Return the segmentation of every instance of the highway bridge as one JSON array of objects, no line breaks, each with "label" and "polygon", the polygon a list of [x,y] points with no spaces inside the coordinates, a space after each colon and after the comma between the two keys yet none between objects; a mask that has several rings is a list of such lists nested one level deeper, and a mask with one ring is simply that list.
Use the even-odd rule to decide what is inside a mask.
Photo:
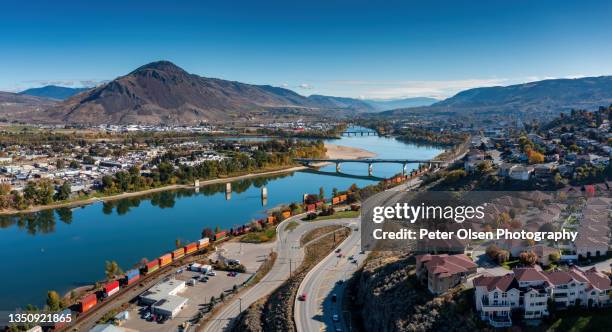
[{"label": "highway bridge", "polygon": [[336,172],[340,172],[340,164],[345,163],[368,163],[368,175],[372,177],[373,169],[373,164],[380,163],[393,163],[402,165],[402,174],[406,175],[405,174],[407,170],[407,165],[416,163],[425,165],[429,168],[444,163],[443,161],[431,160],[405,159],[383,159],[379,158],[357,159],[326,159],[304,158],[295,158],[294,160],[306,166],[310,166],[314,163],[334,163],[336,166]]},{"label": "highway bridge", "polygon": [[370,135],[374,136],[378,136],[378,133],[375,131],[345,131],[340,135],[345,136],[352,136],[350,135],[357,136],[370,136]]}]

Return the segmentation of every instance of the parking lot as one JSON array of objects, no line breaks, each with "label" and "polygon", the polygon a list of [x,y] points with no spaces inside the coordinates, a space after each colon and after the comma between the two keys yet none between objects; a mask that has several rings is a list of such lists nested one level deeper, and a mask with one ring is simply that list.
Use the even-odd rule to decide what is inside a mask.
[{"label": "parking lot", "polygon": [[[141,331],[178,331],[181,324],[192,319],[197,313],[208,304],[213,295],[218,302],[222,292],[225,296],[229,295],[235,285],[239,286],[255,273],[270,251],[270,245],[259,245],[230,242],[224,244],[222,250],[209,256],[214,260],[222,258],[227,259],[238,259],[247,269],[247,273],[239,273],[235,276],[230,276],[226,271],[215,271],[217,276],[209,276],[206,282],[197,281],[193,286],[188,284],[185,289],[175,295],[188,299],[186,304],[177,316],[162,323],[145,320],[142,315],[149,310],[148,306],[134,305],[129,310],[129,318],[123,323],[124,327]],[[175,278],[186,282],[197,276],[199,280],[204,275],[200,272],[193,272],[186,269],[181,273],[175,274]],[[208,264],[207,260],[198,263]]]}]

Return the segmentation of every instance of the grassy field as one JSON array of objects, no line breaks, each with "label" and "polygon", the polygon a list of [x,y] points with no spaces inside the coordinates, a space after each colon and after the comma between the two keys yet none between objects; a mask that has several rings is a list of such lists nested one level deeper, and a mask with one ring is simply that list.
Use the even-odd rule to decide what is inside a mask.
[{"label": "grassy field", "polygon": [[311,221],[329,220],[332,219],[351,218],[355,218],[359,217],[360,213],[360,211],[340,211],[333,214],[334,215],[324,216],[319,216]]},{"label": "grassy field", "polygon": [[561,312],[557,312],[556,316],[557,317],[550,322],[545,321],[541,326],[535,327],[530,327],[525,330],[529,331],[538,332],[544,331],[551,332],[555,332],[559,331],[568,332],[610,331],[610,325],[612,321],[612,308],[608,308],[606,309],[592,309],[588,310],[584,309],[572,309]]},{"label": "grassy field", "polygon": [[269,227],[261,231],[248,233],[241,238],[240,240],[241,242],[250,243],[261,243],[270,241],[275,239],[276,235],[276,227]]}]

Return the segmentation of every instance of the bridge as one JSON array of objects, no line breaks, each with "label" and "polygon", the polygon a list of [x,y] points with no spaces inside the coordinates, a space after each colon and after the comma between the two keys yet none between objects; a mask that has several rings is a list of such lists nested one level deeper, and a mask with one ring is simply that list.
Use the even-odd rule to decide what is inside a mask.
[{"label": "bridge", "polygon": [[294,160],[306,166],[311,166],[312,163],[334,163],[336,166],[336,172],[340,172],[340,163],[368,163],[368,175],[372,177],[373,169],[373,164],[380,163],[389,163],[402,164],[402,174],[405,175],[407,170],[407,165],[416,163],[426,165],[430,169],[432,165],[437,166],[445,162],[444,161],[432,160],[404,159],[382,159],[378,158],[358,159],[325,159],[303,158],[295,158]]},{"label": "bridge", "polygon": [[357,136],[359,135],[364,136],[368,136],[372,135],[374,136],[378,136],[378,133],[374,131],[345,131],[340,135],[345,136],[350,136],[352,135]]}]

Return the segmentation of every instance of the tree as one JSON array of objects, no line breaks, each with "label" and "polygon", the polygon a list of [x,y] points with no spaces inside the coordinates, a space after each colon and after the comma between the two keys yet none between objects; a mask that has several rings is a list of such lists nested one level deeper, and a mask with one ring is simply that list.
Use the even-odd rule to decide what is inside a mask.
[{"label": "tree", "polygon": [[338,196],[338,189],[334,187],[332,190],[332,197],[334,197]]},{"label": "tree", "polygon": [[123,274],[123,272],[116,261],[106,261],[105,266],[105,274],[108,280],[112,279],[116,276],[122,274]]},{"label": "tree", "polygon": [[37,203],[43,205],[47,205],[53,202],[53,198],[55,191],[54,187],[50,180],[46,179],[39,182],[39,188],[37,194]]},{"label": "tree", "polygon": [[501,264],[508,261],[510,257],[510,255],[509,251],[505,250],[499,250],[497,253],[497,261],[500,265]]},{"label": "tree", "polygon": [[32,181],[28,181],[25,187],[23,192],[23,196],[26,200],[31,201],[35,201],[37,197],[37,194],[38,190],[36,182]]},{"label": "tree", "polygon": [[64,182],[55,196],[56,198],[56,200],[65,200],[69,198],[72,190],[71,189],[71,185],[69,181],[64,181]]},{"label": "tree", "polygon": [[207,227],[208,228],[204,228],[201,235],[202,235],[202,238],[213,238],[215,233],[214,233],[212,229]]},{"label": "tree", "polygon": [[219,297],[221,299],[219,300],[223,302],[225,298],[225,294],[226,293],[222,292]]},{"label": "tree", "polygon": [[113,187],[114,183],[112,176],[108,175],[106,175],[102,177],[102,181],[103,189],[108,190],[109,190]]},{"label": "tree", "polygon": [[536,254],[532,251],[527,251],[520,253],[519,258],[520,262],[525,265],[534,266],[537,261],[538,258]]},{"label": "tree", "polygon": [[486,248],[486,255],[490,258],[494,260],[496,260],[499,252],[500,250],[494,243]]},{"label": "tree", "polygon": [[321,187],[319,189],[319,200],[323,200],[325,197],[324,189],[325,188]]},{"label": "tree", "polygon": [[70,168],[75,169],[80,169],[81,166],[79,162],[75,160],[72,160],[69,165]]},{"label": "tree", "polygon": [[544,162],[544,155],[541,153],[534,150],[528,150],[526,154],[527,154],[529,164],[539,164]]},{"label": "tree", "polygon": [[48,306],[50,311],[57,311],[61,310],[61,298],[59,294],[55,291],[51,290],[52,291],[48,291],[47,298],[47,302],[46,300],[47,306]]},{"label": "tree", "polygon": [[554,252],[549,255],[549,260],[554,263],[558,262],[560,260],[561,256],[559,252]]},{"label": "tree", "polygon": [[56,162],[56,168],[59,169],[64,169],[65,167],[65,161],[62,159],[57,159]]}]

